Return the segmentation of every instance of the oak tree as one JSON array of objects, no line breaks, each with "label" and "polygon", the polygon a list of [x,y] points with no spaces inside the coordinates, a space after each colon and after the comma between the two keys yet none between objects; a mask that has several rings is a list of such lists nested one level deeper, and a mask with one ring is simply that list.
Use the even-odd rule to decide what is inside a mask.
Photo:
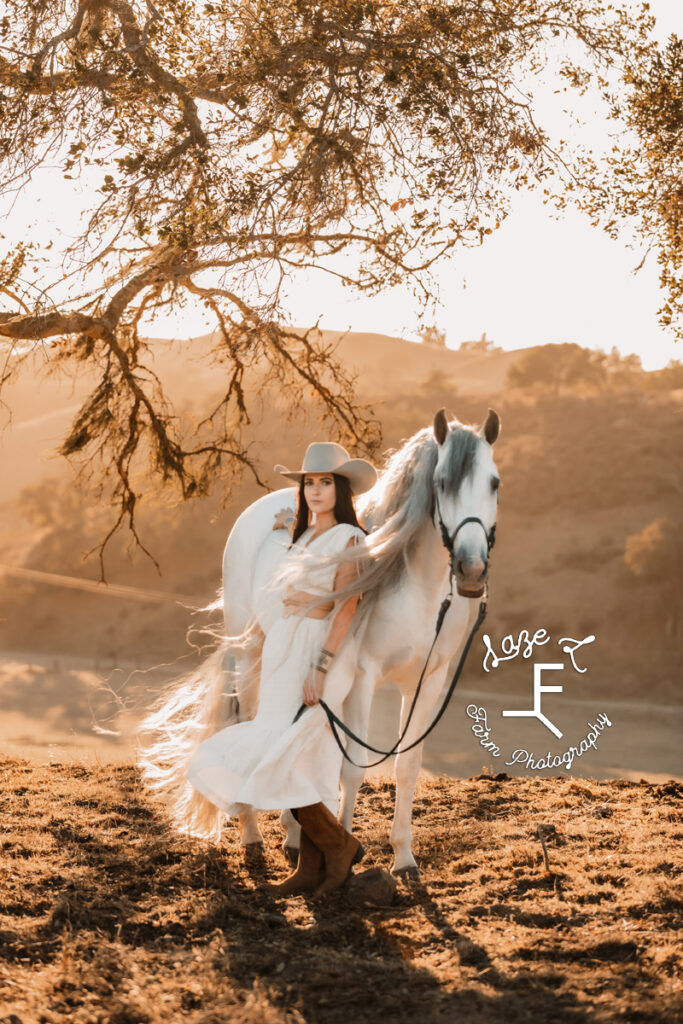
[{"label": "oak tree", "polygon": [[659,311],[659,321],[662,327],[673,332],[677,341],[683,338],[683,40],[674,34],[661,46],[654,43],[627,56],[617,86],[603,82],[603,93],[612,119],[619,124],[616,140],[604,160],[599,161],[590,153],[577,154],[575,179],[568,184],[565,200],[572,194],[579,207],[586,210],[613,238],[632,230],[638,245],[644,245],[644,253],[635,270],[640,270],[651,253],[656,260],[664,299]]},{"label": "oak tree", "polygon": [[[0,22],[0,163],[6,203],[43,167],[86,184],[90,202],[64,243],[55,280],[40,275],[51,245],[13,238],[0,262],[2,385],[40,352],[48,365],[93,374],[94,385],[61,444],[61,452],[93,466],[117,513],[111,531],[127,525],[135,532],[135,508],[149,475],[185,499],[207,492],[217,480],[227,487],[241,469],[260,474],[245,439],[253,390],[251,375],[285,395],[293,410],[312,397],[336,435],[357,452],[372,451],[379,434],[370,410],[357,404],[351,377],[318,333],[289,330],[281,296],[285,279],[317,267],[367,295],[400,284],[431,301],[434,266],[459,247],[477,245],[501,223],[516,190],[535,187],[553,172],[566,173],[566,159],[539,122],[527,83],[546,66],[549,47],[567,47],[573,57],[559,71],[581,89],[585,77],[630,67],[646,52],[650,20],[598,0],[154,0],[4,0]],[[190,430],[180,421],[151,365],[148,327],[157,313],[180,308],[190,299],[203,303],[216,325],[205,356],[217,363],[225,381],[221,399]]]}]

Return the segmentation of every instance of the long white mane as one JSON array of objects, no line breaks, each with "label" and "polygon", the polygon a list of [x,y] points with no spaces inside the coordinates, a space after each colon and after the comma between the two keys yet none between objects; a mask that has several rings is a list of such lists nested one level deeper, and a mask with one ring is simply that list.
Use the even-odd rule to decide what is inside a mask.
[{"label": "long white mane", "polygon": [[[366,615],[383,589],[399,585],[406,568],[406,557],[411,551],[421,527],[426,519],[433,515],[435,502],[433,478],[438,456],[438,446],[431,427],[421,429],[391,454],[374,487],[357,502],[357,511],[362,525],[369,531],[364,551],[346,551],[335,557],[340,562],[351,559],[363,560],[363,567],[356,582],[337,592],[337,599],[361,592],[364,596],[358,611]],[[455,493],[465,478],[472,472],[477,448],[482,439],[474,426],[463,424],[456,420],[450,423],[444,467],[444,483],[449,492]]]}]

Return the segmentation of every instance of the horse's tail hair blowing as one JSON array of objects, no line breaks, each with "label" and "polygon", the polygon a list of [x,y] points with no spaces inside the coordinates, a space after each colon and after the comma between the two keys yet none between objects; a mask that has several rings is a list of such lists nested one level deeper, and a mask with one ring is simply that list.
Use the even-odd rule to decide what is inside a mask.
[{"label": "horse's tail hair blowing", "polygon": [[222,728],[238,720],[239,700],[249,703],[254,688],[258,689],[260,657],[253,657],[247,672],[236,667],[235,653],[244,653],[259,646],[258,631],[249,626],[239,637],[227,637],[213,632],[214,648],[199,665],[173,680],[163,691],[137,728],[137,754],[144,784],[180,832],[207,840],[219,841],[222,831],[225,814],[195,789],[185,777],[189,763],[199,744]]}]

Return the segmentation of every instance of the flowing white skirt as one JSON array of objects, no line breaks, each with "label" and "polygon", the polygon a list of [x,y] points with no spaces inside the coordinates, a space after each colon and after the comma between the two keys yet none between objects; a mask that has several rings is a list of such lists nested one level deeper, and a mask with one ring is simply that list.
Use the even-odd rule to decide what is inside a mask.
[{"label": "flowing white skirt", "polygon": [[[187,778],[196,789],[230,816],[236,816],[249,807],[260,810],[276,810],[306,806],[322,801],[337,815],[342,754],[333,736],[323,709],[318,705],[308,707],[294,723],[295,717],[301,706],[304,680],[329,631],[329,620],[291,616],[277,618],[267,633],[263,647],[258,711],[254,719],[224,728],[199,745],[188,767]],[[327,702],[337,711],[341,694],[335,686],[334,705],[326,693]]]}]

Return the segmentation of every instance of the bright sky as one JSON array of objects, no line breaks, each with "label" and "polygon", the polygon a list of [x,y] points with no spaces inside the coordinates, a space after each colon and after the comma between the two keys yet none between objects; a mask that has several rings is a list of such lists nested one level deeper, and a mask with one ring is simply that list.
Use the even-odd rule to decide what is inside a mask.
[{"label": "bright sky", "polygon": [[[479,249],[457,252],[445,262],[439,274],[442,304],[433,319],[446,332],[449,348],[480,337],[482,333],[506,350],[553,342],[575,342],[585,347],[609,350],[614,344],[622,354],[638,353],[645,369],[659,368],[672,359],[683,360],[682,346],[658,326],[657,311],[662,302],[654,253],[638,273],[633,274],[644,250],[627,248],[627,240],[614,241],[590,224],[588,217],[570,208],[560,218],[542,203],[542,194],[517,194],[510,215]],[[321,327],[370,331],[415,338],[417,306],[401,288],[377,298],[355,297],[320,273],[316,280],[300,281],[289,290],[292,323],[305,324],[321,315]],[[564,140],[578,137],[600,149],[608,145],[605,122],[599,111],[599,98],[589,93],[581,100],[572,92],[570,98],[584,123],[572,123],[562,114],[562,97],[555,97],[556,82],[550,82],[541,101],[539,123]],[[657,20],[656,35],[662,42],[671,32],[683,33],[683,10],[680,0],[650,0],[650,8]]]},{"label": "bright sky", "polygon": [[[461,341],[480,337],[482,333],[506,350],[554,342],[575,342],[585,347],[609,350],[614,344],[622,354],[637,352],[645,369],[660,368],[673,358],[683,359],[682,347],[658,326],[656,313],[661,301],[654,257],[634,276],[633,271],[641,255],[591,227],[588,219],[569,209],[560,222],[552,219],[539,196],[517,196],[513,212],[483,247],[455,254],[439,272],[443,304],[434,319],[446,333],[449,347],[457,348]],[[399,289],[378,298],[349,297],[349,292],[326,281],[321,273],[318,281],[303,282],[290,289],[292,323],[303,324],[322,314],[321,327],[373,331],[410,338],[415,335],[417,308],[409,295]]]},{"label": "bright sky", "polygon": [[[609,350],[614,344],[623,354],[637,352],[646,370],[664,366],[671,359],[683,359],[682,347],[658,326],[656,312],[662,301],[653,253],[638,274],[632,273],[642,257],[642,249],[629,249],[625,240],[613,241],[576,211],[568,210],[560,219],[542,204],[541,194],[517,194],[510,215],[480,249],[458,251],[443,263],[439,275],[442,303],[432,319],[446,332],[448,345],[456,349],[461,341],[479,338],[484,331],[500,347],[512,349],[551,342],[575,342],[587,347]],[[286,307],[291,323],[307,327],[319,319],[322,328],[376,332],[416,339],[418,307],[408,290],[399,288],[370,299],[353,293],[322,272],[295,279],[286,290]],[[0,229],[10,243],[27,234],[26,224],[33,223],[32,236],[45,240],[66,224],[65,211],[74,210],[74,228],[84,200],[71,182],[64,181],[56,169],[36,176],[33,194],[21,197]],[[550,133],[569,140],[577,135],[599,148],[608,143],[595,97],[588,94],[581,102],[581,123],[571,123],[562,112],[562,96],[554,95],[551,81],[542,95],[539,120]],[[150,335],[180,338],[202,334],[215,326],[202,308],[190,306],[171,317],[158,318],[146,329]],[[680,0],[651,0],[650,6],[657,19],[657,36],[663,38],[683,25]],[[572,94],[572,106],[577,109],[578,98]]]}]

